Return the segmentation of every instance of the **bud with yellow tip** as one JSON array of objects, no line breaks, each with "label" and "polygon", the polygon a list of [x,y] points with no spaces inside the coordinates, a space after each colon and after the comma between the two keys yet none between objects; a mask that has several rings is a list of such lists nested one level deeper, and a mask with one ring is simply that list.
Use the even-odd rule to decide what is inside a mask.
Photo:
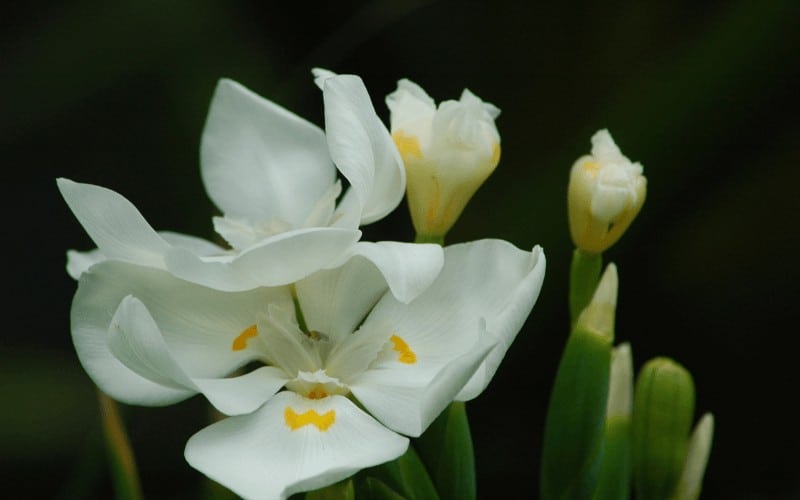
[{"label": "bud with yellow tip", "polygon": [[619,239],[641,209],[646,195],[646,179],[642,174],[643,168],[641,164],[632,162],[622,154],[607,130],[599,130],[591,139],[592,145],[591,155],[580,157],[572,167],[568,191],[568,211],[570,230],[574,244],[582,251],[592,254],[602,253]]},{"label": "bud with yellow tip", "polygon": [[496,107],[483,101],[465,88],[459,100],[444,101],[437,107],[432,98],[420,87],[407,79],[399,80],[397,89],[386,97],[386,102],[391,112],[391,133],[405,164],[407,176],[407,196],[412,219],[419,241],[441,241],[460,215],[469,200],[498,164],[500,155],[500,138],[494,121],[501,111]]}]

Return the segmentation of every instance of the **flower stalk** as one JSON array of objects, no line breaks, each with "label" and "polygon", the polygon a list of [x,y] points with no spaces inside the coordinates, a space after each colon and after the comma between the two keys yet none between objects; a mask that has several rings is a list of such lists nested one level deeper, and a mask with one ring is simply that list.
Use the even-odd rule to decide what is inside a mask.
[{"label": "flower stalk", "polygon": [[103,432],[105,437],[116,498],[122,500],[143,500],[143,496],[134,455],[116,402],[98,389],[97,393],[100,410]]}]

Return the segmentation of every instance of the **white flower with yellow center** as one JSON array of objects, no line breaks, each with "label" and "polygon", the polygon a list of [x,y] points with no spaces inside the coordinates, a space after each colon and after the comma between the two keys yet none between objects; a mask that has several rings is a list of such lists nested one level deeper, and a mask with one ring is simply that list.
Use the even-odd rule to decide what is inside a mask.
[{"label": "white flower with yellow center", "polygon": [[591,140],[592,146],[591,155],[583,156],[576,161],[571,169],[568,193],[568,211],[570,230],[574,244],[580,249],[589,253],[601,253],[618,240],[639,212],[644,202],[646,194],[646,179],[643,175],[643,166],[639,163],[633,163],[621,153],[608,131],[604,129],[594,134]]},{"label": "white flower with yellow center", "polygon": [[[207,192],[225,216],[214,218],[214,227],[233,249],[224,249],[212,243],[186,235],[155,232],[132,203],[119,194],[101,187],[59,178],[58,187],[73,212],[99,248],[89,253],[69,252],[68,272],[75,278],[99,260],[114,259],[167,270],[175,276],[220,290],[234,291],[292,283],[320,269],[338,266],[353,255],[362,255],[373,261],[384,273],[393,292],[406,302],[427,286],[441,265],[440,248],[393,242],[370,243],[358,241],[361,235],[358,227],[384,217],[400,203],[405,189],[405,175],[401,159],[390,135],[375,112],[365,86],[357,75],[329,75],[320,82],[325,106],[326,131],[229,80],[221,79],[214,94],[201,142],[201,173]],[[351,186],[340,200],[341,184],[337,178],[337,168]]]},{"label": "white flower with yellow center", "polygon": [[186,445],[185,457],[192,466],[246,498],[284,498],[296,492],[320,488],[349,476],[360,469],[392,460],[406,451],[409,436],[419,436],[452,399],[470,399],[483,391],[537,299],[546,264],[540,248],[526,253],[501,240],[485,240],[446,248],[444,267],[432,285],[407,305],[397,300],[388,290],[385,278],[370,261],[356,256],[340,268],[318,272],[289,287],[261,288],[239,292],[223,292],[181,280],[162,270],[111,260],[98,263],[81,275],[71,314],[73,340],[82,365],[103,392],[129,404],[167,405],[201,392],[219,411],[231,416],[195,434]]},{"label": "white flower with yellow center", "polygon": [[417,84],[405,79],[399,81],[396,91],[386,97],[386,102],[391,112],[391,132],[406,167],[408,201],[415,229],[419,235],[441,237],[451,228],[472,196],[497,166],[500,156],[500,137],[494,121],[501,111],[493,105],[483,101],[465,88],[459,100],[444,101],[437,107],[433,99]]}]

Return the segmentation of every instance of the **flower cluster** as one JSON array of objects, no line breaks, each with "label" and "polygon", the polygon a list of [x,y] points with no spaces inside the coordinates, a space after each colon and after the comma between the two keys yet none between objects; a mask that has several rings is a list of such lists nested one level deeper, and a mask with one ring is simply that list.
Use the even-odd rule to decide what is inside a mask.
[{"label": "flower cluster", "polygon": [[[387,100],[392,113],[392,134],[382,122],[360,77],[314,70],[324,101],[325,131],[231,80],[221,80],[214,94],[201,142],[201,175],[208,194],[223,215],[212,219],[214,230],[229,244],[224,247],[197,237],[154,230],[135,206],[121,195],[103,187],[58,179],[60,193],[98,248],[87,252],[68,252],[68,272],[79,282],[71,310],[72,337],[82,366],[102,391],[124,403],[157,406],[172,404],[201,393],[226,418],[192,435],[184,451],[188,463],[245,498],[279,498],[329,485],[367,467],[393,460],[406,452],[410,437],[419,436],[451,401],[472,399],[484,390],[537,299],[545,271],[545,258],[539,246],[526,252],[505,241],[488,239],[444,247],[432,244],[362,241],[359,226],[379,220],[399,206],[409,181],[409,199],[425,206],[414,218],[419,230],[443,234],[499,160],[499,136],[492,120],[500,111],[466,91],[460,101],[445,102],[437,111],[423,90],[405,79]],[[423,186],[425,174],[445,181],[434,188]],[[446,212],[447,226],[436,225]]]}]

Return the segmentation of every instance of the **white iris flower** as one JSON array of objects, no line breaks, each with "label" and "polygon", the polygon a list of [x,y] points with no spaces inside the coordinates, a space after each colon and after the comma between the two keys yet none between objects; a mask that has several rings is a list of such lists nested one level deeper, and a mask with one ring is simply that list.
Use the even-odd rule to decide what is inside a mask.
[{"label": "white iris flower", "polygon": [[[104,259],[120,260],[165,270],[180,278],[220,290],[239,291],[262,286],[280,286],[299,280],[318,270],[336,267],[355,254],[371,260],[384,274],[394,295],[406,302],[415,296],[433,280],[442,264],[441,250],[434,245],[425,246],[394,242],[361,243],[359,226],[382,219],[400,203],[405,189],[405,175],[402,160],[385,126],[376,114],[361,78],[318,71],[318,81],[324,96],[326,131],[230,80],[221,79],[214,94],[201,142],[201,174],[208,194],[224,215],[214,218],[214,228],[233,248],[228,250],[204,240],[180,234],[156,232],[132,203],[116,192],[97,186],[59,179],[57,185],[69,206],[99,249],[92,252],[69,252],[68,271],[75,279],[90,266]],[[336,168],[351,185],[342,197]]]},{"label": "white iris flower", "polygon": [[540,247],[526,253],[501,240],[483,240],[446,247],[444,268],[429,287],[406,305],[389,292],[386,278],[370,260],[358,255],[339,268],[319,271],[290,286],[226,292],[184,281],[161,269],[111,259],[96,264],[81,275],[71,314],[73,341],[82,364],[99,388],[114,398],[130,404],[167,405],[201,392],[219,411],[232,416],[196,433],[187,443],[185,457],[192,466],[246,498],[284,498],[296,492],[319,488],[347,477],[362,468],[392,460],[406,451],[409,436],[418,436],[454,398],[464,400],[475,397],[485,388],[537,299],[545,271],[545,259]]}]

